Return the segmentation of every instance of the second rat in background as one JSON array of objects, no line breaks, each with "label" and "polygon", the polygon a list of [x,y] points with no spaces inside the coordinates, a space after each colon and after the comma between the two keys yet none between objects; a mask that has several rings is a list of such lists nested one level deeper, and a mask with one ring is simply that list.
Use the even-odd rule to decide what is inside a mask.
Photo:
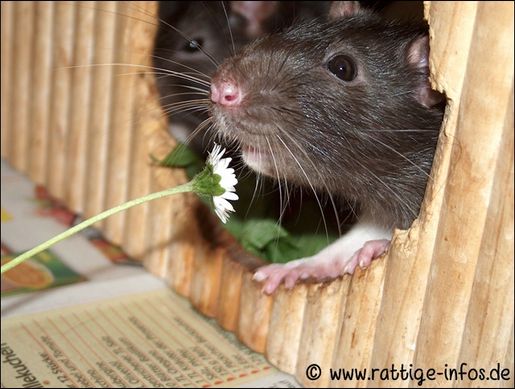
[{"label": "second rat in background", "polygon": [[[207,105],[198,104],[200,98],[208,99],[209,85],[209,78],[216,70],[216,65],[235,53],[239,48],[257,38],[271,32],[279,31],[295,23],[325,15],[331,2],[255,1],[204,2],[164,1],[160,3],[159,16],[161,20],[155,42],[153,65],[158,69],[157,84],[161,98],[161,103],[170,118],[170,131],[177,140],[188,143],[198,154],[203,154],[208,147],[209,137],[204,137],[205,131],[201,131],[190,140],[192,133],[207,117]],[[161,74],[163,70],[177,72],[189,78],[167,74]],[[204,81],[194,81],[193,76]],[[196,102],[188,104],[190,100]]]},{"label": "second rat in background", "polygon": [[408,228],[418,214],[429,176],[443,115],[444,97],[431,90],[429,83],[429,43],[426,23],[397,23],[384,20],[370,12],[362,10],[357,2],[334,2],[327,21],[314,21],[298,25],[285,32],[268,36],[249,45],[239,54],[225,61],[213,77],[211,85],[211,113],[217,128],[223,136],[239,145],[243,159],[248,166],[260,173],[301,186],[323,191],[337,202],[348,200],[359,203],[361,211],[358,222],[348,233],[313,257],[304,258],[282,265],[276,264],[263,267],[255,273],[255,279],[264,282],[264,291],[271,294],[283,280],[289,288],[300,279],[310,278],[320,281],[334,278],[346,273],[352,273],[358,264],[364,267],[386,251],[394,228]]}]

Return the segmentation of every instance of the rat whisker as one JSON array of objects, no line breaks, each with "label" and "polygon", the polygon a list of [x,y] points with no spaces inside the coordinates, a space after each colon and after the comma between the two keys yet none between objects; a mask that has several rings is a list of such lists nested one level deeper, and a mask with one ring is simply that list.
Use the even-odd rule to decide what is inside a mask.
[{"label": "rat whisker", "polygon": [[211,125],[211,127],[213,126],[212,119],[213,118],[209,117],[203,121],[196,127],[194,131],[192,131],[183,143],[187,146],[197,134],[204,130],[207,126]]},{"label": "rat whisker", "polygon": [[184,84],[166,84],[169,86],[174,86],[186,89],[188,89],[200,92],[206,95],[207,96],[209,95],[209,91],[196,87]]},{"label": "rat whisker", "polygon": [[145,65],[138,64],[122,63],[114,62],[112,63],[91,64],[77,65],[73,65],[69,66],[59,67],[56,69],[68,69],[86,67],[109,66],[118,66],[135,67],[152,69],[164,73],[162,74],[167,74],[175,76],[179,78],[187,79],[187,80],[198,83],[204,86],[210,87],[210,83],[204,80],[198,78],[191,75],[187,75],[183,73],[174,71],[167,69],[161,68]]},{"label": "rat whisker", "polygon": [[[206,145],[203,150],[204,153],[206,153],[209,147],[208,145],[214,143],[212,142],[206,142],[206,137],[212,138],[211,132],[214,130],[214,123],[211,122],[205,129],[202,138],[202,140]],[[192,137],[194,137],[199,133],[197,132],[198,133],[194,133]],[[192,138],[189,140],[190,142]]]},{"label": "rat whisker", "polygon": [[410,206],[407,202],[398,195],[393,188],[392,188],[387,184],[380,178],[371,170],[366,168],[358,159],[355,159],[355,162],[359,164],[362,168],[364,168],[381,183],[399,200],[401,204],[405,205],[406,207],[414,218],[416,218],[417,214]]},{"label": "rat whisker", "polygon": [[192,108],[205,109],[202,105],[195,102],[180,102],[178,103],[170,104],[162,110],[172,112],[170,111],[175,111],[179,110],[183,108]]},{"label": "rat whisker", "polygon": [[[314,187],[304,169],[298,160],[295,156],[290,149],[278,134],[275,135],[278,139],[284,146],[299,167],[302,173],[306,179],[308,183],[308,184],[313,192],[315,197],[315,199],[320,209],[323,222],[326,234],[326,238],[329,239],[329,234],[326,219],[324,214],[322,205]],[[282,134],[283,133],[285,132],[281,130]]]},{"label": "rat whisker", "polygon": [[337,224],[338,229],[338,233],[340,236],[342,235],[340,219],[334,199],[326,183],[326,178],[321,174],[316,165],[308,154],[291,135],[284,131],[283,133],[288,136],[291,141],[297,148],[301,152],[302,152],[308,161],[312,166],[314,170],[320,179],[320,181],[323,185],[329,197],[333,209]]},{"label": "rat whisker", "polygon": [[231,40],[233,55],[237,54],[236,53],[235,44],[233,36],[232,31],[230,24],[229,19],[225,5],[223,1],[220,1],[221,5],[223,9],[224,13],[226,19],[229,32]]},{"label": "rat whisker", "polygon": [[401,157],[412,165],[425,175],[428,179],[428,180],[432,180],[432,177],[425,171],[419,166],[412,161],[407,157],[396,150],[392,147],[377,139],[378,138],[373,138],[374,142],[378,142],[378,143],[392,151]]},{"label": "rat whisker", "polygon": [[253,176],[255,176],[255,184],[252,196],[246,211],[245,215],[245,219],[249,218],[248,217],[253,204],[258,194],[261,181],[261,174],[257,173]]},{"label": "rat whisker", "polygon": [[[196,98],[198,99],[183,100],[175,102],[165,105],[162,106],[165,107],[169,107],[174,105],[178,105],[186,103],[196,103],[203,106],[208,106],[208,99],[202,98]],[[185,92],[184,93],[190,94],[193,92]],[[168,96],[163,96],[163,98],[166,97]],[[171,95],[167,95],[169,96],[173,95],[172,93]]]},{"label": "rat whisker", "polygon": [[164,113],[168,114],[175,113],[194,112],[199,111],[203,109],[203,107],[199,107],[198,105],[184,105],[186,106],[182,106],[172,107],[168,109],[163,110]]},{"label": "rat whisker", "polygon": [[[163,96],[158,99],[160,101],[166,98],[175,97],[185,95],[189,95],[187,96],[194,95],[198,95],[205,96],[205,94],[201,92],[193,92],[189,91],[187,92],[179,92],[170,94]],[[198,101],[196,100],[190,100],[193,101]]]},{"label": "rat whisker", "polygon": [[153,58],[160,59],[170,63],[176,64],[180,66],[184,67],[190,70],[194,71],[194,73],[199,75],[200,76],[204,76],[208,82],[211,78],[210,76],[192,67],[181,63],[170,59],[165,57],[158,56],[154,54],[155,55],[152,55]]},{"label": "rat whisker", "polygon": [[272,159],[275,169],[277,177],[277,181],[279,192],[280,211],[279,214],[278,223],[280,224],[281,221],[283,216],[286,209],[285,206],[283,209],[283,195],[281,187],[281,179],[274,154],[269,140],[267,136],[265,134],[265,139],[267,143]]}]

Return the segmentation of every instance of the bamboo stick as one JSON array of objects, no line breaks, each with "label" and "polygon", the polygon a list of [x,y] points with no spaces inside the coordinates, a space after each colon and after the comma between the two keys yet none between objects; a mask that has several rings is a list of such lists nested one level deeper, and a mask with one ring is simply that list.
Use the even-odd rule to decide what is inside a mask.
[{"label": "bamboo stick", "polygon": [[70,123],[70,115],[71,79],[73,70],[69,67],[74,64],[73,49],[76,4],[72,2],[56,2],[55,7],[55,14],[53,36],[53,46],[52,91],[50,112],[49,162],[46,181],[49,192],[59,198],[63,198],[66,188],[69,184],[66,174],[67,161],[66,157]]},{"label": "bamboo stick", "polygon": [[[109,139],[109,145],[106,170],[107,174],[105,207],[109,208],[127,200],[131,141],[135,126],[133,114],[135,102],[134,85],[138,68],[127,65],[121,65],[114,68],[113,83],[113,98],[111,110],[111,121]],[[138,54],[133,49],[136,40],[145,39],[144,26],[142,31],[142,23],[134,18],[130,3],[124,2],[117,2],[118,22],[116,28],[116,42],[113,48],[115,63],[136,65],[144,62],[150,53],[144,52],[145,58],[138,58]],[[120,245],[123,236],[126,213],[121,213],[106,220],[104,230],[107,238]],[[151,208],[158,204],[151,204]]]},{"label": "bamboo stick", "polygon": [[172,253],[170,257],[168,277],[169,283],[176,292],[185,297],[189,298],[191,289],[191,284],[194,268],[194,260],[196,249],[195,243],[187,239],[173,245],[171,251]]},{"label": "bamboo stick", "polygon": [[103,1],[96,3],[95,46],[93,58],[93,80],[91,92],[91,100],[90,129],[88,133],[87,154],[87,167],[85,177],[85,185],[86,193],[84,213],[84,217],[90,217],[103,211],[105,198],[107,165],[108,136],[111,123],[112,87],[114,51],[116,24],[118,19],[116,15],[116,2],[107,2]]},{"label": "bamboo stick", "polygon": [[70,131],[68,139],[66,173],[68,183],[65,189],[65,200],[72,209],[80,213],[84,210],[85,190],[85,175],[87,167],[87,150],[88,134],[90,127],[90,118],[92,101],[91,92],[93,69],[91,65],[93,60],[95,19],[97,15],[95,11],[95,2],[84,1],[77,3],[77,10],[76,33],[74,39],[74,69],[72,69]]},{"label": "bamboo stick", "polygon": [[256,351],[263,353],[265,350],[269,327],[272,303],[274,297],[265,295],[261,291],[261,285],[252,280],[252,273],[246,272],[243,276],[242,285],[240,314],[239,319],[237,333],[238,338],[247,346]]},{"label": "bamboo stick", "polygon": [[281,288],[277,291],[272,306],[270,323],[265,355],[270,362],[282,370],[290,374],[295,374],[298,356],[305,347],[300,342],[303,327],[304,321],[304,316],[306,308],[306,302],[308,287],[305,283],[291,290]]},{"label": "bamboo stick", "polygon": [[[503,157],[498,159],[492,191],[492,196],[486,219],[484,234],[482,239],[477,268],[472,288],[472,293],[469,304],[459,360],[468,362],[472,366],[490,368],[494,367],[506,353],[509,345],[506,341],[510,336],[514,323],[514,287],[513,260],[514,256],[513,241],[514,232],[513,223],[513,185],[514,180],[513,163],[514,138],[513,103],[513,88],[506,113],[503,136],[500,145],[499,155]],[[459,384],[469,387],[476,387],[478,383],[472,379]],[[491,381],[491,386],[497,386],[499,382]]]},{"label": "bamboo stick", "polygon": [[12,151],[8,153],[12,164],[15,168],[23,172],[27,172],[29,155],[28,156],[29,138],[30,110],[31,78],[32,44],[34,36],[34,12],[35,6],[34,2],[26,1],[28,2],[19,2],[14,4],[14,28],[13,41],[14,39],[12,72],[13,77],[11,115],[12,113],[11,132],[12,136],[11,143],[8,147],[12,147]]},{"label": "bamboo stick", "polygon": [[232,332],[237,328],[240,306],[240,299],[242,284],[242,276],[246,269],[237,261],[226,255],[223,259],[220,294],[217,312],[217,320],[221,327]]},{"label": "bamboo stick", "polygon": [[36,2],[34,46],[34,62],[38,65],[32,67],[32,83],[33,89],[30,108],[31,112],[29,148],[29,170],[30,178],[34,181],[41,184],[45,182],[48,162],[50,106],[51,106],[51,86],[54,70],[52,54],[53,37],[54,3],[50,2]]},{"label": "bamboo stick", "polygon": [[0,114],[1,148],[1,154],[3,158],[9,158],[12,153],[13,134],[11,116],[12,118],[12,100],[13,70],[12,63],[13,59],[14,23],[14,12],[15,4],[12,2],[1,2],[1,80],[0,87],[1,99],[0,103],[1,110]]},{"label": "bamboo stick", "polygon": [[197,255],[195,256],[194,269],[190,292],[190,300],[193,306],[206,316],[215,317],[217,313],[218,303],[220,292],[222,273],[223,257],[227,252],[222,248],[207,251],[197,248]]},{"label": "bamboo stick", "polygon": [[317,386],[329,385],[339,387],[363,387],[367,386],[367,381],[330,381],[328,368],[345,368],[349,369],[356,368],[367,368],[371,366],[373,340],[376,334],[376,325],[383,289],[385,270],[388,262],[382,258],[375,261],[371,267],[364,271],[358,270],[350,280],[350,286],[343,290],[348,292],[341,302],[340,315],[335,320],[339,325],[338,332],[334,336],[334,354],[327,353],[324,359],[325,373],[323,380],[315,382]]}]

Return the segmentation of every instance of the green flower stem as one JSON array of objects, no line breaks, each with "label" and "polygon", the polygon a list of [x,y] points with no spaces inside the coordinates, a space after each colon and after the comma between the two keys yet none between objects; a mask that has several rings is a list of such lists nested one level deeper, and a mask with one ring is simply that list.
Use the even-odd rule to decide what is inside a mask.
[{"label": "green flower stem", "polygon": [[105,211],[80,223],[49,240],[22,254],[10,261],[1,267],[1,274],[11,269],[27,259],[32,257],[40,252],[57,243],[73,235],[89,226],[110,216],[117,213],[132,207],[143,203],[175,194],[194,191],[194,187],[197,180],[193,179],[193,180],[185,184],[141,197],[127,202]]}]

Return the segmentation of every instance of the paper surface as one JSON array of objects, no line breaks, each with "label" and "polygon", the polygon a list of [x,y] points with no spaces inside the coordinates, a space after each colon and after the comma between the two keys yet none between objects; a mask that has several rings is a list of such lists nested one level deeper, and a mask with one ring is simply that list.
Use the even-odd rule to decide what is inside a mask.
[{"label": "paper surface", "polygon": [[254,353],[236,341],[232,335],[222,330],[214,323],[203,318],[191,308],[187,302],[167,289],[152,291],[76,306],[28,315],[11,317],[3,320],[1,337],[2,369],[2,386],[9,387],[236,387],[251,383],[272,385],[282,378],[292,387],[296,384],[288,376],[274,377],[278,372],[259,354]]},{"label": "paper surface", "polygon": [[[24,262],[2,275],[1,292],[2,297],[27,292],[70,284],[86,280],[86,278],[77,273],[66,264],[50,250],[45,250],[32,258]],[[1,260],[2,265],[3,265],[22,253],[15,253],[8,255],[2,255]]]}]

